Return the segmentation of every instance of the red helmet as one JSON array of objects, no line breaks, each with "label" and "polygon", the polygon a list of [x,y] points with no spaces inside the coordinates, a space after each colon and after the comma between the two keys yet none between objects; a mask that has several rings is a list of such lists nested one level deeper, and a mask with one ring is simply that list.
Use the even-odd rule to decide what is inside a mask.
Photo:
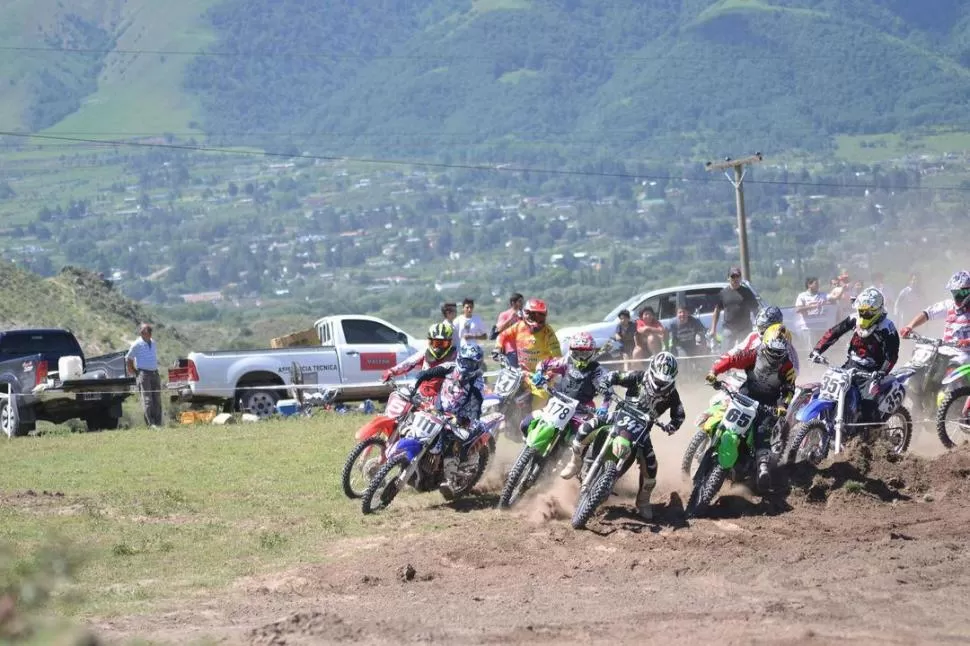
[{"label": "red helmet", "polygon": [[540,299],[530,299],[525,305],[523,309],[524,315],[524,321],[533,332],[540,330],[545,324],[547,313],[547,307],[545,302]]}]

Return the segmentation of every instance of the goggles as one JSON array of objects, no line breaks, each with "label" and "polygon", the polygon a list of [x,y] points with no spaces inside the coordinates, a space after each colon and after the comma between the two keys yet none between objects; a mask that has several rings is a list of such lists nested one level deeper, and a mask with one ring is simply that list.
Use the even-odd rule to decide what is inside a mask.
[{"label": "goggles", "polygon": [[951,292],[953,299],[957,304],[961,303],[970,297],[970,288],[966,288],[964,289],[954,290]]},{"label": "goggles", "polygon": [[870,320],[874,318],[879,314],[879,310],[877,308],[865,307],[861,307],[857,309],[857,313],[860,318],[866,320]]},{"label": "goggles", "polygon": [[595,350],[570,350],[570,355],[574,360],[582,362],[586,362],[590,361],[595,353]]},{"label": "goggles", "polygon": [[526,318],[537,323],[544,323],[546,320],[546,313],[537,312],[531,311],[526,311],[525,314]]},{"label": "goggles", "polygon": [[452,346],[452,339],[429,339],[428,343],[430,347],[437,349],[444,349],[448,348]]}]

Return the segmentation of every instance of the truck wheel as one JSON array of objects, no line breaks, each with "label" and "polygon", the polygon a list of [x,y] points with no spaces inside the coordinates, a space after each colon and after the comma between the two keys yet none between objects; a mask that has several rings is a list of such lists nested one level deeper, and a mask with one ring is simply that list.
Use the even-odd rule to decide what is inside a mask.
[{"label": "truck wheel", "polygon": [[35,429],[35,424],[17,424],[14,415],[12,415],[9,405],[9,400],[2,400],[0,403],[0,430],[10,438],[15,437],[25,436],[31,431]]},{"label": "truck wheel", "polygon": [[242,411],[251,413],[261,418],[267,417],[276,413],[276,404],[279,399],[278,393],[272,390],[245,390],[241,397],[241,407]]}]

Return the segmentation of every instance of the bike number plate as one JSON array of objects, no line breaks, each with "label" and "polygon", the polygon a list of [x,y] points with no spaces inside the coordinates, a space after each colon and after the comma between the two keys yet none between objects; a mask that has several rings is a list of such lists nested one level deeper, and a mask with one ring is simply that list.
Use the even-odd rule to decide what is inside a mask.
[{"label": "bike number plate", "polygon": [[559,429],[564,428],[574,415],[578,407],[579,401],[557,394],[553,396],[542,410],[542,418],[548,423]]},{"label": "bike number plate", "polygon": [[431,437],[440,432],[444,426],[444,421],[434,416],[424,412],[420,412],[414,416],[413,420],[410,426],[410,435],[416,439],[423,439]]},{"label": "bike number plate", "polygon": [[498,375],[493,390],[493,394],[503,398],[507,397],[515,393],[519,389],[522,378],[522,373],[517,370],[502,369]]},{"label": "bike number plate", "polygon": [[878,407],[879,412],[885,415],[890,415],[896,411],[902,404],[905,396],[905,387],[897,381],[892,383],[888,391],[879,398]]},{"label": "bike number plate", "polygon": [[824,400],[833,401],[837,401],[841,398],[848,387],[850,379],[848,373],[838,369],[829,369],[823,376],[819,393],[819,398]]},{"label": "bike number plate", "polygon": [[385,415],[388,417],[395,418],[399,417],[405,413],[409,406],[408,400],[400,394],[396,392],[393,392],[389,395],[387,404],[385,408]]},{"label": "bike number plate", "polygon": [[642,433],[646,426],[646,422],[621,407],[616,411],[615,424],[616,428],[634,437]]},{"label": "bike number plate", "polygon": [[917,346],[914,350],[912,357],[909,363],[912,366],[925,366],[929,364],[935,353],[933,348],[924,345],[922,346]]},{"label": "bike number plate", "polygon": [[722,419],[722,424],[724,428],[738,435],[745,435],[757,415],[758,407],[757,403],[753,401],[747,402],[743,402],[732,400],[730,405]]}]

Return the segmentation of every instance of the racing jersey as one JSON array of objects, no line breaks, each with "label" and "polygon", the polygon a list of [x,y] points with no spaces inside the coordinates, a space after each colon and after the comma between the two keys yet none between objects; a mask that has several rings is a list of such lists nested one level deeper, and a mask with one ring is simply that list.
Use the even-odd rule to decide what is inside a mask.
[{"label": "racing jersey", "polygon": [[562,352],[554,330],[547,324],[534,333],[525,322],[520,321],[507,329],[498,336],[497,343],[498,348],[509,357],[510,363],[519,365],[523,369],[529,372],[533,372],[541,361],[562,356]]},{"label": "racing jersey", "polygon": [[[847,363],[868,371],[880,371],[888,373],[898,361],[900,342],[899,336],[894,324],[888,317],[884,317],[874,328],[871,333],[864,337],[854,332],[849,343]],[[824,333],[815,346],[816,352],[823,353],[841,337],[856,328],[856,320],[854,316],[848,316]]]},{"label": "racing jersey", "polygon": [[608,382],[612,385],[618,385],[626,388],[626,397],[635,400],[637,408],[643,411],[652,411],[657,418],[669,409],[670,412],[670,425],[675,431],[681,427],[686,418],[685,410],[679,392],[675,386],[663,395],[649,395],[642,387],[644,371],[638,370],[626,372],[612,372],[608,377]]},{"label": "racing jersey", "polygon": [[[947,342],[954,342],[970,338],[970,308],[965,308],[961,311],[956,309],[955,303],[951,298],[938,302],[925,309],[924,312],[929,320],[944,320],[943,340]],[[970,363],[970,349],[962,349],[960,356],[954,358],[962,363]]]},{"label": "racing jersey", "polygon": [[[406,374],[416,369],[427,370],[455,360],[456,351],[454,346],[442,359],[435,359],[426,352],[416,353],[388,370],[387,374],[394,377]],[[444,377],[430,379],[422,382],[418,388],[421,395],[427,398],[433,398],[438,394]]]},{"label": "racing jersey", "polygon": [[566,356],[543,360],[536,369],[548,375],[559,375],[561,378],[554,390],[574,399],[587,406],[592,406],[594,397],[599,393],[604,395],[603,406],[607,406],[612,398],[612,392],[609,387],[609,372],[596,361],[589,362],[585,370],[577,369]]},{"label": "racing jersey", "polygon": [[790,401],[794,392],[796,377],[796,371],[790,359],[782,362],[777,368],[768,365],[761,353],[754,349],[747,349],[722,356],[712,367],[712,371],[716,376],[732,369],[745,370],[746,379],[740,391],[762,404],[772,406],[778,404],[786,406]]},{"label": "racing jersey", "polygon": [[447,363],[420,372],[417,377],[417,382],[418,387],[429,380],[438,380],[441,385],[436,404],[439,409],[447,413],[454,414],[461,423],[474,422],[479,421],[484,395],[484,380],[480,371],[467,380],[463,380],[463,375],[454,363]]}]

